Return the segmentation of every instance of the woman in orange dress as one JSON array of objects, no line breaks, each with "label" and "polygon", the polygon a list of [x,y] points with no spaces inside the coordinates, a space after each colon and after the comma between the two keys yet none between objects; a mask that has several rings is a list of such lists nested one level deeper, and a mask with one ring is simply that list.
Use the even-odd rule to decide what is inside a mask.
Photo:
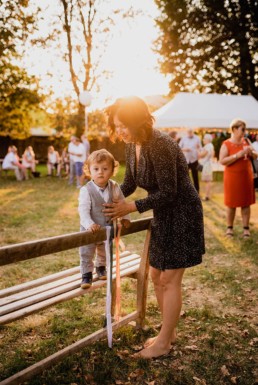
[{"label": "woman in orange dress", "polygon": [[250,237],[249,224],[251,211],[250,209],[250,205],[255,203],[255,192],[254,188],[252,164],[251,165],[250,157],[257,158],[250,144],[244,137],[246,129],[246,123],[238,118],[232,121],[230,126],[232,133],[231,138],[223,142],[222,146],[221,146],[219,159],[221,164],[225,166],[224,177],[224,202],[227,208],[227,227],[226,236],[233,237],[233,226],[237,207],[241,207],[241,211],[243,227],[243,237]]}]

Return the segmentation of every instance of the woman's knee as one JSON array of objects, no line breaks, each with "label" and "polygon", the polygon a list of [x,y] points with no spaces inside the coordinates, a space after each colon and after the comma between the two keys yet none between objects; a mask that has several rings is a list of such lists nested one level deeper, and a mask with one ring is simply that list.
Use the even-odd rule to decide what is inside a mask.
[{"label": "woman's knee", "polygon": [[185,269],[174,269],[172,270],[166,270],[163,272],[162,273],[160,277],[160,281],[163,286],[170,286],[177,287],[181,287],[182,279],[184,272]]},{"label": "woman's knee", "polygon": [[150,270],[150,274],[152,281],[154,284],[155,285],[159,285],[160,283],[160,281],[161,271],[157,269],[151,267]]}]

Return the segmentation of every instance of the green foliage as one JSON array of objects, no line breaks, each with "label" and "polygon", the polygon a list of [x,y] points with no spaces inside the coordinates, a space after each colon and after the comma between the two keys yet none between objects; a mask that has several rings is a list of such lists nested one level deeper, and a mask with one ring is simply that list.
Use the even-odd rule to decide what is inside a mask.
[{"label": "green foliage", "polygon": [[[69,138],[71,134],[75,134],[79,137],[84,132],[85,126],[85,112],[83,107],[78,110],[78,103],[71,98],[66,97],[65,99],[58,99],[51,105],[52,113],[50,116],[51,118],[51,125],[57,132],[61,133],[64,138]],[[88,131],[87,135],[90,140],[97,139],[106,134],[106,121],[105,116],[103,112],[99,110],[97,110],[87,113],[88,125]]]},{"label": "green foliage", "polygon": [[[15,138],[23,138],[29,135],[33,122],[32,111],[39,108],[40,98],[36,90],[32,90],[21,86],[21,82],[25,83],[24,75],[20,82],[15,84],[13,81],[8,90],[8,86],[0,90],[0,135],[9,135]],[[9,64],[8,69],[13,70],[16,74],[20,71],[18,67],[11,69]],[[0,71],[0,80],[5,77],[2,71]],[[9,78],[9,83],[13,80]],[[3,72],[6,69],[2,68]],[[29,78],[26,79],[30,82]],[[22,72],[20,72],[21,76]],[[17,76],[16,80],[18,80]]]},{"label": "green foliage", "polygon": [[40,100],[35,79],[27,75],[26,71],[19,66],[19,60],[20,52],[18,46],[23,44],[33,29],[34,23],[34,15],[28,13],[27,8],[30,1],[24,0],[19,2],[12,0],[6,1],[0,0],[0,98],[0,135],[9,135],[16,138],[20,138],[28,136],[32,122],[31,111],[39,105]]},{"label": "green foliage", "polygon": [[7,57],[17,56],[17,43],[26,41],[26,39],[31,32],[33,31],[35,19],[35,14],[30,14],[26,11],[29,5],[29,0],[21,0],[18,2],[15,0],[0,0],[0,58]]},{"label": "green foliage", "polygon": [[160,36],[156,43],[156,48],[161,56],[161,69],[163,73],[171,75],[170,89],[172,94],[181,91],[193,91],[198,90],[202,92],[232,93],[251,94],[258,100],[257,67],[257,51],[258,47],[257,38],[257,4],[250,0],[221,1],[205,0],[156,0],[157,5],[161,12],[161,16],[156,21],[160,31]]}]

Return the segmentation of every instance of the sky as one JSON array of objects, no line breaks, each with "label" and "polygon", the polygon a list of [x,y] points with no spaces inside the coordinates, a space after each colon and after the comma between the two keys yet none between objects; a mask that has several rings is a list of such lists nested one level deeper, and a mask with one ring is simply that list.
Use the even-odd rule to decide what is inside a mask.
[{"label": "sky", "polygon": [[[100,92],[91,94],[92,98],[91,109],[103,107],[107,100],[112,101],[118,97],[129,95],[137,95],[141,97],[149,95],[165,95],[169,92],[168,85],[168,80],[159,72],[158,63],[158,56],[153,51],[153,41],[158,37],[158,31],[153,18],[159,13],[153,0],[123,0],[112,0],[112,6],[122,8],[123,4],[127,7],[131,5],[135,9],[141,9],[142,14],[128,23],[124,19],[122,22],[115,25],[111,39],[108,42],[108,47],[102,59],[103,67],[113,75],[108,79],[102,79],[100,86]],[[61,97],[73,94],[68,65],[63,62],[53,50],[34,48],[24,59],[25,66],[28,68],[29,73],[41,77],[41,85],[47,89],[51,86],[55,97]],[[44,0],[44,4],[47,8],[44,14],[44,18],[40,24],[40,28],[38,35],[47,33],[50,14],[56,11],[58,0]],[[33,0],[35,5],[42,5],[42,1],[38,0]],[[51,72],[53,76],[47,74]]]}]

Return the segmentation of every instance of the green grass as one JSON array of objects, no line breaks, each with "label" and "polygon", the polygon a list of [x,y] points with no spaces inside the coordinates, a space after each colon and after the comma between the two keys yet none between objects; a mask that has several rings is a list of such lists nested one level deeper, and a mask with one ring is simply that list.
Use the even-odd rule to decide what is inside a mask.
[{"label": "green grass", "polygon": [[[223,203],[221,176],[217,175],[214,185],[212,202],[204,202],[206,246],[206,254],[202,265],[187,270],[183,282],[184,299],[181,319],[179,324],[177,342],[168,357],[150,361],[132,359],[131,354],[140,347],[146,338],[158,332],[160,317],[151,282],[149,286],[146,328],[140,331],[130,326],[124,327],[114,334],[114,345],[112,350],[108,348],[106,340],[100,341],[65,359],[58,365],[27,382],[34,385],[95,384],[208,385],[227,384],[254,385],[257,377],[255,362],[255,346],[258,337],[255,332],[257,291],[258,217],[258,205],[253,205],[251,222],[252,238],[245,241],[241,236],[242,228],[239,212],[237,214],[234,239],[225,239],[225,210]],[[68,301],[7,325],[0,327],[0,381],[23,369],[95,331],[102,327],[105,308],[105,288],[84,296]],[[0,245],[6,245],[78,231],[79,221],[77,210],[78,190],[73,186],[68,186],[67,179],[46,178],[46,168],[40,167],[42,177],[19,183],[11,174],[5,179],[1,179],[0,196],[1,203],[0,222]],[[78,251],[75,249],[10,265],[0,268],[1,288],[20,283],[78,265]],[[122,313],[127,314],[135,309],[136,282],[130,279],[122,279]],[[144,234],[137,233],[123,238],[128,250],[142,252]],[[138,188],[132,198],[144,196],[144,192]],[[122,181],[124,170],[122,166],[116,179]],[[141,217],[135,213],[132,218]]]}]

